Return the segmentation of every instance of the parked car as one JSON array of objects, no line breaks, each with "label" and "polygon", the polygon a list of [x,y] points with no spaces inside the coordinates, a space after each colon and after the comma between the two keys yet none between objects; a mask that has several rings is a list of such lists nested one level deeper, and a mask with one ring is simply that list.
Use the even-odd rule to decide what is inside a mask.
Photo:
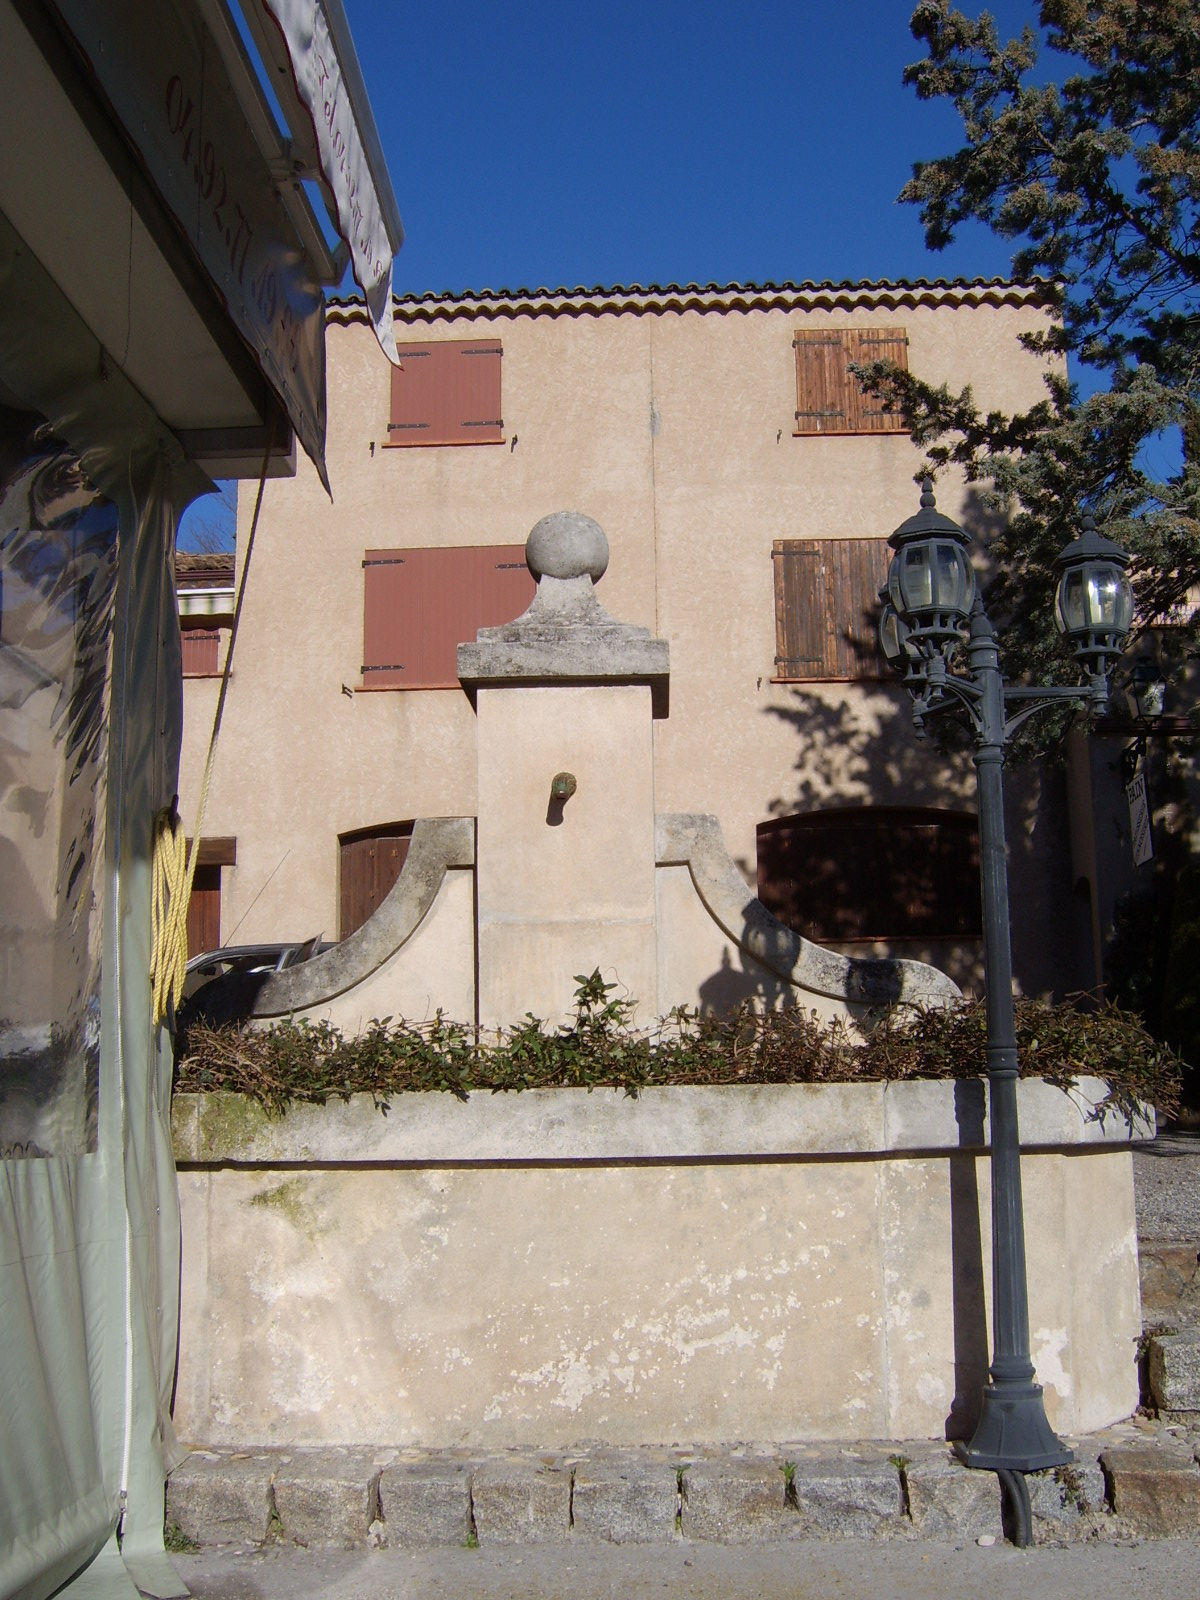
[{"label": "parked car", "polygon": [[319,935],[304,941],[268,943],[223,947],[199,954],[188,961],[182,999],[176,1024],[177,1046],[182,1042],[188,1026],[195,1022],[214,1024],[240,1021],[249,1015],[262,984],[269,976],[295,966],[333,946]]},{"label": "parked car", "polygon": [[188,960],[183,995],[186,1000],[203,985],[231,974],[264,975],[278,972],[308,960],[311,956],[331,947],[331,943],[318,936],[302,942],[268,943],[224,947],[203,952]]}]

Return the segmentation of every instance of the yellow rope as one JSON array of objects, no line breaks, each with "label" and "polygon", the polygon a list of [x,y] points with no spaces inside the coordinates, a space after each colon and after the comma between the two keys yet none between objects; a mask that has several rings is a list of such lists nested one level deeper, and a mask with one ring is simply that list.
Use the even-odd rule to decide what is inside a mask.
[{"label": "yellow rope", "polygon": [[259,519],[274,429],[272,418],[268,417],[266,446],[237,597],[198,804],[192,846],[188,852],[176,802],[157,814],[152,865],[152,955],[151,962],[152,1014],[156,1024],[173,1017],[182,996],[188,958],[187,915],[195,874],[200,837],[215,761],[216,748],[225,705],[248,574]]},{"label": "yellow rope", "polygon": [[155,1022],[160,1022],[177,1007],[181,998],[188,956],[185,912],[181,918],[176,908],[187,906],[189,873],[184,833],[177,813],[173,807],[158,813],[152,863],[152,959],[151,964],[152,1012]]}]

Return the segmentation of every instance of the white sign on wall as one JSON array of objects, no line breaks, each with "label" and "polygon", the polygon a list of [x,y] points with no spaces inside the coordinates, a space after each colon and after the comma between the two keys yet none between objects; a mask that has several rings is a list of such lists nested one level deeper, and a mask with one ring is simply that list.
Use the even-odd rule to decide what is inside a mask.
[{"label": "white sign on wall", "polygon": [[317,0],[262,0],[286,40],[298,92],[313,118],[323,174],[336,202],[340,233],[350,246],[355,277],[364,294],[379,343],[393,365],[398,365],[391,304],[393,253],[350,95],[344,85],[342,68],[324,10]]},{"label": "white sign on wall", "polygon": [[1152,859],[1154,854],[1145,772],[1144,768],[1140,768],[1126,785],[1126,795],[1129,808],[1131,836],[1134,864],[1139,866]]}]

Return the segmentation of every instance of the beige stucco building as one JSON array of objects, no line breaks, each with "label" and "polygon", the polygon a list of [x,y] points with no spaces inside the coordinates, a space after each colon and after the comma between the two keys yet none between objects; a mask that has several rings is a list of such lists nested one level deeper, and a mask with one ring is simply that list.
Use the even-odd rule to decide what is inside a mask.
[{"label": "beige stucco building", "polygon": [[[977,888],[971,869],[973,783],[969,765],[914,740],[906,698],[875,655],[871,611],[891,530],[914,509],[921,454],[893,419],[861,399],[847,364],[890,354],[929,380],[973,389],[982,405],[1018,409],[1040,394],[1044,367],[1017,339],[1050,315],[1037,289],[998,281],[492,293],[396,300],[401,369],[393,379],[360,303],[331,303],[328,334],[330,500],[303,461],[294,479],[265,485],[213,783],[201,830],[219,870],[221,942],[335,937],[359,924],[391,880],[362,874],[363,849],[398,859],[413,819],[477,816],[477,712],[443,648],[524,610],[534,591],[521,557],[527,533],[546,513],[573,507],[601,523],[612,553],[597,594],[607,612],[670,646],[669,706],[656,707],[651,736],[654,814],[715,814],[729,851],[751,885],[772,838],[756,831],[771,818],[804,818],[763,870],[762,897],[799,931],[851,954],[885,953],[934,961],[967,987],[978,975]],[[1065,777],[1051,770],[1014,773],[1009,796],[1016,975],[1027,992],[1060,991],[1094,982],[1089,912],[1048,922],[1045,896],[1073,908]],[[218,685],[215,676],[187,679],[181,805],[191,829]],[[938,484],[939,507],[983,533],[987,519],[961,483]],[[249,542],[253,496],[239,505],[238,574]],[[232,607],[219,596],[195,622],[223,625]]]}]

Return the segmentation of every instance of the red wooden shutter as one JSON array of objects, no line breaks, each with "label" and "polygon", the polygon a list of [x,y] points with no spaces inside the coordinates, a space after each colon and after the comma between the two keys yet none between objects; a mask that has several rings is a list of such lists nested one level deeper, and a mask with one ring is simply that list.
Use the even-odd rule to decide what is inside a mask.
[{"label": "red wooden shutter", "polygon": [[886,581],[890,551],[885,539],[837,539],[774,541],[773,551],[776,622],[776,676],[782,679],[851,681],[889,676],[877,639],[879,607],[878,594]]},{"label": "red wooden shutter", "polygon": [[367,550],[364,562],[364,623],[362,676],[365,686],[382,688],[405,687],[405,659],[412,651],[411,633],[412,621],[405,608],[409,590],[405,584],[409,564],[414,553],[383,550]]},{"label": "red wooden shutter", "polygon": [[890,549],[885,539],[847,539],[825,541],[827,573],[832,576],[827,593],[835,619],[831,676],[849,681],[888,676],[888,669],[878,642],[879,594],[887,579]]},{"label": "red wooden shutter", "polygon": [[389,443],[396,445],[428,445],[502,442],[501,375],[502,343],[494,339],[400,344],[400,366],[392,368],[391,419],[389,423]]},{"label": "red wooden shutter", "polygon": [[185,629],[182,633],[182,660],[184,677],[217,675],[219,669],[219,651],[220,629]]},{"label": "red wooden shutter", "polygon": [[343,939],[360,927],[385,899],[400,875],[410,845],[413,822],[405,821],[340,836],[339,844],[339,938]]},{"label": "red wooden shutter", "polygon": [[849,371],[850,364],[889,359],[907,371],[907,340],[904,328],[801,329],[794,334],[797,386],[796,434],[838,434],[906,432],[900,414],[885,411],[879,398],[864,396],[855,377]]},{"label": "red wooden shutter", "polygon": [[474,639],[478,630],[513,620],[527,609],[537,589],[524,560],[524,545],[367,551],[364,566],[364,686],[374,688],[458,687],[456,646]]}]

